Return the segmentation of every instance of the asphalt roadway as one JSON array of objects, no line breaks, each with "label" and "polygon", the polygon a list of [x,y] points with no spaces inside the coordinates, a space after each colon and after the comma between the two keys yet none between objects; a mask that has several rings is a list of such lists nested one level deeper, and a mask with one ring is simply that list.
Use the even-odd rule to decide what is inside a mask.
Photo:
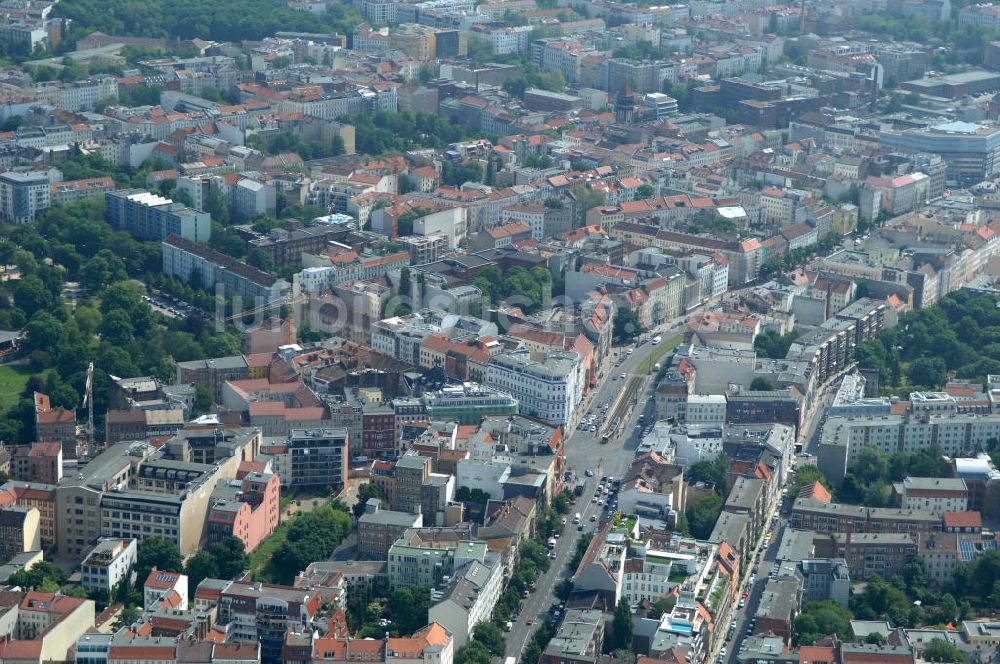
[{"label": "asphalt roadway", "polygon": [[[578,539],[586,532],[594,532],[607,510],[591,500],[603,475],[621,479],[631,464],[635,450],[641,439],[641,428],[637,429],[634,424],[640,414],[645,414],[647,422],[652,422],[655,406],[652,381],[629,380],[651,352],[659,348],[648,342],[637,347],[631,355],[627,355],[624,348],[616,348],[612,358],[606,363],[597,389],[590,394],[579,412],[584,413],[599,409],[609,398],[613,404],[621,389],[640,389],[636,407],[628,414],[617,435],[604,445],[600,443],[600,427],[597,433],[579,430],[573,431],[566,443],[566,466],[587,483],[585,489],[568,515],[564,533],[557,539],[556,558],[551,560],[549,570],[538,578],[535,590],[522,600],[521,612],[507,637],[507,656],[519,658],[530,636],[547,615],[551,606],[558,601],[553,593],[554,584],[574,573],[566,567],[575,550]],[[667,337],[676,334],[678,321],[646,334],[647,338],[656,333]],[[572,522],[576,512],[581,514],[582,533]],[[593,470],[593,477],[584,477],[587,469]],[[624,356],[620,367],[613,363]],[[618,378],[621,373],[626,373],[627,379]],[[598,520],[591,522],[591,515],[596,515]],[[667,355],[663,361],[670,361]]]}]

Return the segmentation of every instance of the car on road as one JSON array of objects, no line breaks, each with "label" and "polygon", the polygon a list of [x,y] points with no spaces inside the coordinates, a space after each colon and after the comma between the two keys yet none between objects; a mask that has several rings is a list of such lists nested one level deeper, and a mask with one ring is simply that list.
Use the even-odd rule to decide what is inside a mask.
[{"label": "car on road", "polygon": [[529,626],[533,625],[535,621],[531,618],[530,618],[526,620],[526,625]]},{"label": "car on road", "polygon": [[626,373],[621,373],[619,377],[621,379],[625,379],[626,377]]},{"label": "car on road", "polygon": [[591,469],[587,469],[585,472],[585,476],[588,477],[593,477],[594,475],[593,471]]},{"label": "car on road", "polygon": [[598,499],[598,498],[596,495],[592,497],[592,503],[596,503]]}]

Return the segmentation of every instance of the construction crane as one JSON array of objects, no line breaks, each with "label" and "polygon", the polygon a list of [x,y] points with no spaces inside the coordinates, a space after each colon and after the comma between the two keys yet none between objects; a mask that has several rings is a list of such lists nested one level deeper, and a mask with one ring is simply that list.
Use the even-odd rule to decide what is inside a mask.
[{"label": "construction crane", "polygon": [[287,326],[288,332],[287,343],[292,344],[296,343],[297,337],[297,329],[294,318],[294,310],[293,305],[304,303],[309,301],[308,296],[303,296],[295,297],[290,289],[288,295],[284,298],[280,300],[275,300],[268,304],[228,316],[225,320],[229,321],[243,318],[249,315],[254,315],[271,311],[282,306],[287,306]]},{"label": "construction crane", "polygon": [[85,386],[85,393],[83,399],[83,407],[88,408],[87,438],[88,450],[88,454],[93,452],[95,444],[94,436],[95,432],[94,423],[93,394],[93,383],[94,365],[92,361],[88,367]]}]

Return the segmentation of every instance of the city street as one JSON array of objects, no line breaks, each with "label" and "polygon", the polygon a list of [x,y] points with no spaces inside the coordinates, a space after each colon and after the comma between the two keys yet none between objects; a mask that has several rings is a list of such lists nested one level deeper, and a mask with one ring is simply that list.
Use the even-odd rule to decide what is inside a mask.
[{"label": "city street", "polygon": [[[747,636],[746,632],[753,617],[757,612],[763,591],[771,571],[774,566],[777,552],[786,524],[782,518],[772,532],[768,548],[761,555],[756,574],[753,574],[755,580],[744,609],[735,611],[736,627],[733,637],[725,642],[728,651],[724,661],[735,664],[740,647]],[[746,581],[744,581],[741,593],[746,590]],[[749,569],[754,569],[752,564]],[[758,544],[762,543],[763,537]]]},{"label": "city street", "polygon": [[[558,581],[573,574],[566,567],[580,537],[584,532],[594,532],[606,510],[591,501],[595,488],[604,475],[621,480],[631,464],[635,449],[640,441],[641,430],[634,427],[639,414],[645,414],[647,422],[651,422],[654,414],[653,381],[645,381],[643,390],[638,396],[636,406],[622,425],[620,434],[602,446],[599,433],[577,430],[567,439],[566,450],[567,468],[586,481],[585,489],[568,515],[564,533],[557,541],[556,551],[557,557],[551,561],[550,569],[537,580],[535,589],[522,603],[521,612],[507,638],[507,656],[519,657],[529,637],[546,616],[552,604],[558,602],[552,591]],[[617,367],[610,361],[604,372],[606,377],[581,411],[585,413],[609,400],[613,402],[628,380],[617,377],[623,373],[631,375],[653,351],[663,349],[648,342],[639,346]],[[662,334],[666,337],[676,333],[676,323],[658,328],[645,335]],[[575,512],[581,513],[582,533],[572,522]],[[584,477],[587,469],[593,470],[594,477]],[[594,513],[598,516],[596,523],[589,520]],[[664,361],[669,361],[669,353],[664,356]]]}]

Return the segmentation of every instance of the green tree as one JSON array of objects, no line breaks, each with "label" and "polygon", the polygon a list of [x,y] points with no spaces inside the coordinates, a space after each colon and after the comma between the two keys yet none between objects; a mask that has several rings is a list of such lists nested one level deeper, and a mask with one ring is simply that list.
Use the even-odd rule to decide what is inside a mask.
[{"label": "green tree", "polygon": [[795,640],[795,645],[810,645],[831,634],[836,634],[842,641],[853,637],[850,622],[852,618],[850,612],[831,600],[818,602],[807,602],[800,613],[796,617],[794,626]]},{"label": "green tree", "polygon": [[666,595],[653,602],[646,616],[651,619],[659,619],[663,615],[670,612],[674,608],[676,601],[676,597],[673,595]]},{"label": "green tree", "polygon": [[928,387],[936,387],[943,384],[947,367],[945,360],[940,357],[919,357],[910,364],[908,371],[908,377],[913,385]]},{"label": "green tree", "polygon": [[803,465],[798,468],[793,481],[789,483],[786,495],[790,498],[789,503],[791,503],[805,486],[814,484],[817,481],[829,488],[828,482],[822,472],[814,465]]},{"label": "green tree", "polygon": [[713,493],[688,503],[685,514],[692,536],[698,539],[707,539],[711,534],[723,506],[723,499],[719,494]]},{"label": "green tree", "polygon": [[730,460],[728,456],[722,451],[714,460],[702,460],[695,463],[689,470],[687,474],[690,480],[696,482],[700,481],[710,483],[714,485],[717,493],[721,495],[725,493],[726,489],[727,480],[730,470]]},{"label": "green tree", "polygon": [[132,605],[128,605],[123,608],[112,624],[112,630],[117,631],[123,627],[129,626],[135,623],[141,615],[140,609],[136,606]]},{"label": "green tree", "polygon": [[577,222],[580,227],[586,224],[586,214],[590,209],[604,205],[607,200],[603,192],[585,187],[581,185],[573,189],[573,195],[576,201],[578,217]]},{"label": "green tree", "polygon": [[604,645],[609,652],[620,649],[631,649],[632,644],[633,620],[631,608],[626,598],[622,596],[616,606],[609,636]]},{"label": "green tree", "polygon": [[7,585],[25,588],[32,588],[44,592],[56,592],[67,580],[66,574],[56,565],[46,562],[34,564],[30,569],[21,569],[13,573],[6,582]]},{"label": "green tree", "polygon": [[214,400],[212,393],[204,386],[196,384],[195,387],[194,412],[197,414],[203,414],[209,412]]},{"label": "green tree", "polygon": [[360,518],[365,511],[368,500],[375,498],[383,498],[382,493],[378,485],[371,483],[362,483],[358,488],[358,500],[351,510],[356,518]]},{"label": "green tree", "polygon": [[643,183],[638,186],[635,191],[635,199],[638,201],[644,200],[648,198],[652,198],[656,193],[651,184]]},{"label": "green tree", "polygon": [[480,622],[474,627],[473,636],[474,641],[481,643],[493,656],[500,657],[504,655],[505,651],[505,639],[502,632],[498,626],[491,622]]},{"label": "green tree", "polygon": [[567,601],[572,593],[574,586],[572,579],[567,577],[562,579],[556,583],[553,589],[553,593],[559,600],[563,602]]},{"label": "green tree", "polygon": [[750,391],[771,391],[775,390],[775,386],[769,378],[762,376],[755,376],[750,385]]},{"label": "green tree", "polygon": [[623,340],[632,339],[639,336],[644,332],[637,315],[632,310],[621,308],[615,312],[613,323],[613,336],[618,339]]},{"label": "green tree", "polygon": [[479,640],[473,640],[460,648],[455,652],[454,659],[455,664],[490,664],[490,651]]},{"label": "green tree", "polygon": [[144,583],[150,572],[154,567],[161,571],[180,572],[183,568],[183,562],[176,543],[159,536],[151,536],[144,539],[139,545],[136,565],[137,581],[140,584]]},{"label": "green tree", "polygon": [[204,578],[221,578],[215,556],[205,550],[200,550],[187,560],[184,567],[184,572],[188,577],[189,587],[193,589],[197,587]]},{"label": "green tree", "polygon": [[249,568],[249,558],[246,553],[244,541],[234,536],[227,536],[218,542],[211,545],[208,551],[215,560],[220,578],[227,579],[235,579]]},{"label": "green tree", "polygon": [[780,335],[773,331],[768,331],[758,335],[754,342],[754,347],[757,352],[758,356],[779,359],[785,358],[792,343],[800,335],[795,330],[784,335]]},{"label": "green tree", "polygon": [[399,588],[394,591],[389,602],[395,624],[400,633],[410,634],[426,624],[431,590],[428,586],[418,586],[411,588]]},{"label": "green tree", "polygon": [[956,663],[965,661],[965,657],[962,651],[946,640],[939,638],[933,638],[925,647],[923,653],[923,659],[926,661],[935,662]]},{"label": "green tree", "polygon": [[270,255],[264,250],[260,248],[255,248],[247,257],[247,263],[252,266],[264,272],[273,273],[275,270],[275,265]]}]

